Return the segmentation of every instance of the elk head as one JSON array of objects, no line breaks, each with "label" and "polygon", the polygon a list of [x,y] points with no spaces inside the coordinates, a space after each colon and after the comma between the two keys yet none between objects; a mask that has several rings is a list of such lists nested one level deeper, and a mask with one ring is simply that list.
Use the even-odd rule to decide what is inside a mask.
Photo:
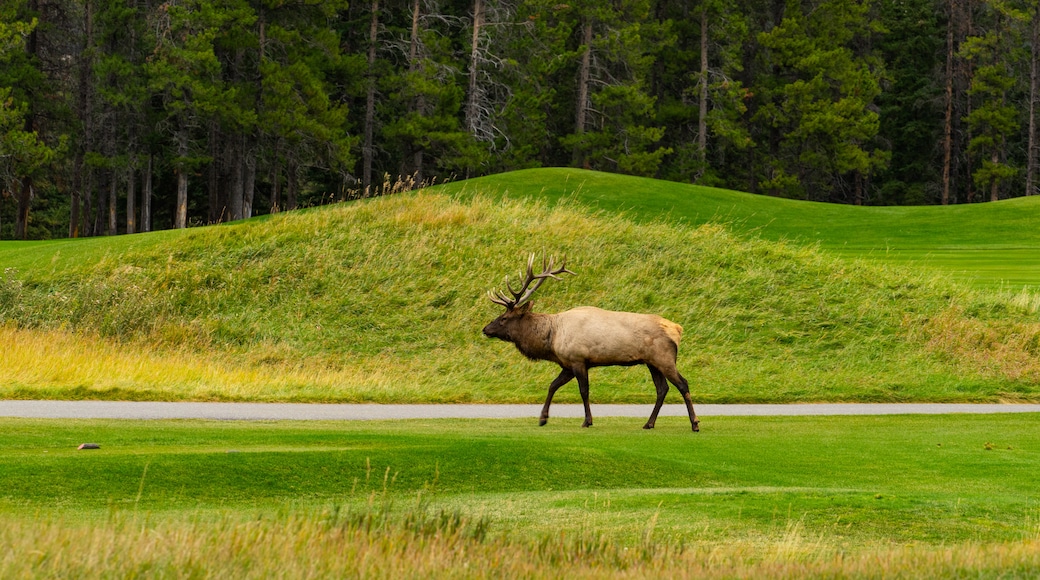
[{"label": "elk head", "polygon": [[549,278],[560,279],[557,275],[565,273],[576,274],[566,268],[564,259],[557,268],[554,262],[554,258],[550,256],[547,261],[543,256],[543,271],[539,274],[534,274],[533,270],[535,255],[531,254],[527,266],[527,270],[519,289],[514,290],[511,282],[506,277],[506,287],[513,298],[508,297],[502,290],[488,290],[488,296],[491,301],[505,307],[506,311],[484,327],[483,332],[486,336],[513,342],[517,341],[516,330],[519,322],[530,313],[531,309],[530,299],[544,281]]}]

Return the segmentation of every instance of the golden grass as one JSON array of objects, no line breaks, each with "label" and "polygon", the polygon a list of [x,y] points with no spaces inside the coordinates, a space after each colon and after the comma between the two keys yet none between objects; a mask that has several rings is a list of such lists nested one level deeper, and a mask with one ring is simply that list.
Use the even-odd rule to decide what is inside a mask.
[{"label": "golden grass", "polygon": [[[206,354],[186,350],[156,349],[141,343],[123,344],[97,337],[61,331],[29,330],[0,326],[0,398],[21,398],[21,393],[45,394],[59,397],[176,400],[236,400],[267,401],[292,399],[305,401],[382,399],[393,397],[393,380],[384,373],[388,365],[344,366],[326,366],[313,361],[292,365],[280,360],[272,364],[257,364],[253,361],[236,361],[228,354]],[[252,358],[263,360],[261,351]]]},{"label": "golden grass", "polygon": [[911,331],[911,336],[918,334],[926,341],[927,347],[944,355],[950,360],[971,370],[994,376],[1033,383],[1040,382],[1040,322],[1028,322],[995,318],[985,320],[965,315],[964,308],[954,305],[929,320],[919,328]]},{"label": "golden grass", "polygon": [[524,538],[479,533],[479,528],[464,518],[439,516],[392,522],[374,518],[324,512],[253,517],[199,515],[155,520],[138,514],[113,514],[105,521],[93,524],[52,519],[37,520],[0,517],[0,577],[5,578],[445,578],[831,578],[1035,578],[1040,572],[1040,540],[1002,544],[963,544],[948,546],[876,546],[847,551],[829,544],[824,538],[807,538],[796,524],[783,537],[764,540],[746,540],[723,543],[658,543],[649,536],[633,545],[622,545],[597,536]]}]

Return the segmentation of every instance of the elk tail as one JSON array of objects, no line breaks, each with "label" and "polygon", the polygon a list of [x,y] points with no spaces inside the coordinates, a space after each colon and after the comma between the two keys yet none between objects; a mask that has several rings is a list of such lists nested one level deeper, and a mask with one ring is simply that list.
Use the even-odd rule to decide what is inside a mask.
[{"label": "elk tail", "polygon": [[673,342],[678,349],[680,343],[683,330],[682,326],[678,324],[662,318],[659,322],[660,326],[665,333]]}]

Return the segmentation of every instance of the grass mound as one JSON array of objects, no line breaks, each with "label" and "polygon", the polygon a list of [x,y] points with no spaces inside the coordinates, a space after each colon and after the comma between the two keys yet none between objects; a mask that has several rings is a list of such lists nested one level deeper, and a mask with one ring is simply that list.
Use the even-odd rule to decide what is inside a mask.
[{"label": "grass mound", "polygon": [[[686,327],[678,363],[700,402],[1037,400],[1040,396],[1040,330],[1033,302],[991,299],[938,278],[895,267],[833,257],[814,248],[738,235],[719,224],[649,223],[614,213],[594,212],[569,202],[553,204],[428,191],[214,227],[97,241],[10,246],[0,252],[0,341],[8,343],[0,373],[0,397],[421,402],[539,402],[555,370],[525,361],[509,344],[483,339],[479,329],[500,312],[483,293],[523,265],[529,252],[565,255],[577,276],[542,286],[535,310],[551,312],[585,304],[611,309],[656,312]],[[653,389],[647,372],[635,369],[597,369],[592,376],[593,402],[646,402]],[[576,389],[565,389],[558,400],[576,400]]]}]

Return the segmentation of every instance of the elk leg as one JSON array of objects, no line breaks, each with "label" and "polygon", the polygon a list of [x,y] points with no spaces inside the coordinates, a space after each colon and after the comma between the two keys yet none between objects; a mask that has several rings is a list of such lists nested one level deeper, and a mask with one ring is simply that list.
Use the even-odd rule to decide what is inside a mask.
[{"label": "elk leg", "polygon": [[540,416],[539,425],[544,426],[547,422],[549,415],[549,409],[553,398],[557,390],[576,376],[571,370],[564,368],[555,380],[553,380],[548,389],[548,394]]},{"label": "elk leg", "polygon": [[660,370],[651,365],[647,365],[649,369],[656,389],[657,395],[655,406],[647,422],[643,428],[646,429],[654,429],[658,415],[663,405],[668,389],[666,378]]},{"label": "elk leg", "polygon": [[682,396],[688,412],[693,432],[699,432],[699,421],[694,410],[687,380],[674,368],[666,372],[668,380],[675,386]]},{"label": "elk leg", "polygon": [[590,427],[593,423],[589,402],[589,382],[587,369],[583,366],[574,370],[574,374],[578,381],[579,387],[579,391],[581,395],[584,407],[585,417],[582,427]]}]

